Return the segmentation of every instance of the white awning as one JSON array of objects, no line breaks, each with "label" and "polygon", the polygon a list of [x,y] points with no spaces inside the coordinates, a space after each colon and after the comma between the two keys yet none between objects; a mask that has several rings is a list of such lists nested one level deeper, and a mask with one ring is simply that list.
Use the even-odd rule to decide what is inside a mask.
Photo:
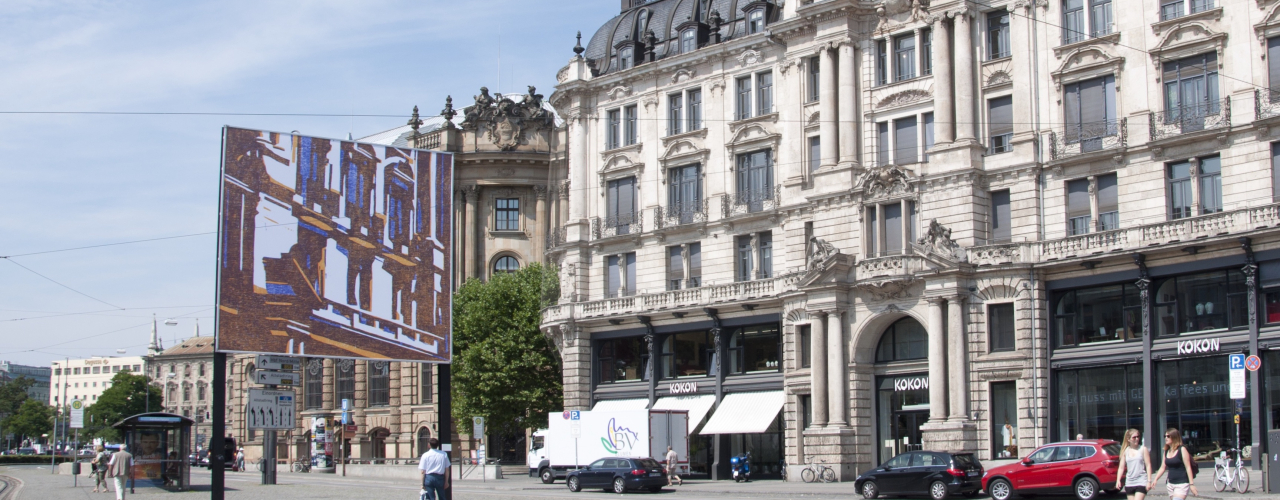
[{"label": "white awning", "polygon": [[598,401],[591,410],[593,411],[609,411],[632,410],[642,410],[648,407],[648,398],[639,398],[637,399],[611,400],[606,400]]},{"label": "white awning", "polygon": [[715,403],[715,396],[710,394],[690,395],[665,397],[657,399],[652,409],[657,410],[687,410],[689,414],[689,428],[691,435]]},{"label": "white awning", "polygon": [[762,392],[733,393],[725,396],[716,410],[700,433],[701,435],[722,434],[747,434],[764,432],[778,415],[785,402],[784,391],[766,391]]}]

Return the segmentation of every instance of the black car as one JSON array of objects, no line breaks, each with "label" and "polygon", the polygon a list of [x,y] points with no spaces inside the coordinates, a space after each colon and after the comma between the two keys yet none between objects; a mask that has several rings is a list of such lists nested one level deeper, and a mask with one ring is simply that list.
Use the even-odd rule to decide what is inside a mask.
[{"label": "black car", "polygon": [[941,500],[956,494],[971,498],[979,492],[984,469],[972,453],[955,453],[924,451],[913,451],[896,456],[880,466],[861,475],[855,481],[855,487],[865,498],[872,499],[882,495],[927,495],[934,500]]},{"label": "black car", "polygon": [[601,458],[585,468],[569,472],[566,481],[571,492],[577,492],[585,488],[600,488],[620,494],[627,490],[646,489],[652,492],[660,491],[667,483],[666,471],[661,464],[650,458]]}]

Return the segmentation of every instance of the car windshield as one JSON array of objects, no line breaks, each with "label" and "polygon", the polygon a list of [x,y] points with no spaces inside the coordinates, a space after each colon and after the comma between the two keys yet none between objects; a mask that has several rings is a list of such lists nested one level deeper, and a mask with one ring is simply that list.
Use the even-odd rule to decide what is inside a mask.
[{"label": "car windshield", "polygon": [[980,468],[981,466],[972,454],[955,454],[953,457],[953,461],[958,468],[967,469],[976,467]]},{"label": "car windshield", "polygon": [[1102,449],[1107,455],[1114,456],[1120,456],[1120,444],[1116,443],[1111,443],[1109,444],[1103,445]]},{"label": "car windshield", "polygon": [[658,462],[650,458],[644,458],[640,459],[635,459],[636,464],[641,468],[659,468],[662,466]]}]

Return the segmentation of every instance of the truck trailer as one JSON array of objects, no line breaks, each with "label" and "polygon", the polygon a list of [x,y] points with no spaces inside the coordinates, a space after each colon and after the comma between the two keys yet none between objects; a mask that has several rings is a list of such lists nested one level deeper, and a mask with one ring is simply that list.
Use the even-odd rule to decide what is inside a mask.
[{"label": "truck trailer", "polygon": [[582,468],[603,457],[652,458],[666,466],[665,459],[668,445],[678,454],[677,474],[687,474],[689,465],[688,448],[689,419],[687,410],[641,410],[593,411],[567,411],[549,414],[547,428],[536,431],[533,435],[527,461],[531,476],[540,477],[543,483],[549,484],[565,477],[570,471]]}]

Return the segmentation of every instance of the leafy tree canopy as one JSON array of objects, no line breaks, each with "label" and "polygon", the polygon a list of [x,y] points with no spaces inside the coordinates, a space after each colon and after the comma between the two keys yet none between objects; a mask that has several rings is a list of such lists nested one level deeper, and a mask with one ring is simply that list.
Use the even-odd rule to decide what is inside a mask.
[{"label": "leafy tree canopy", "polygon": [[454,390],[454,415],[460,431],[466,433],[465,421],[473,416],[485,416],[487,428],[498,434],[509,435],[545,425],[548,412],[560,409],[563,403],[561,369],[556,350],[540,330],[541,308],[558,295],[555,269],[532,264],[514,273],[498,274],[488,281],[470,280],[458,289],[454,299],[454,360],[452,368],[452,386]]},{"label": "leafy tree canopy", "polygon": [[20,376],[14,379],[0,379],[0,418],[9,415],[15,414],[28,398],[27,390],[34,384],[34,380],[24,376]]},{"label": "leafy tree canopy", "polygon": [[10,432],[17,436],[26,437],[34,440],[51,431],[53,415],[52,408],[43,402],[28,398],[15,413],[4,419],[2,424],[6,432]]},{"label": "leafy tree canopy", "polygon": [[[119,441],[122,436],[111,426],[126,418],[137,414],[158,411],[163,409],[162,392],[159,387],[148,384],[148,379],[145,375],[122,371],[113,377],[110,385],[85,412],[85,432],[92,436],[104,438],[109,441]],[[148,391],[150,391],[148,408]]]}]

